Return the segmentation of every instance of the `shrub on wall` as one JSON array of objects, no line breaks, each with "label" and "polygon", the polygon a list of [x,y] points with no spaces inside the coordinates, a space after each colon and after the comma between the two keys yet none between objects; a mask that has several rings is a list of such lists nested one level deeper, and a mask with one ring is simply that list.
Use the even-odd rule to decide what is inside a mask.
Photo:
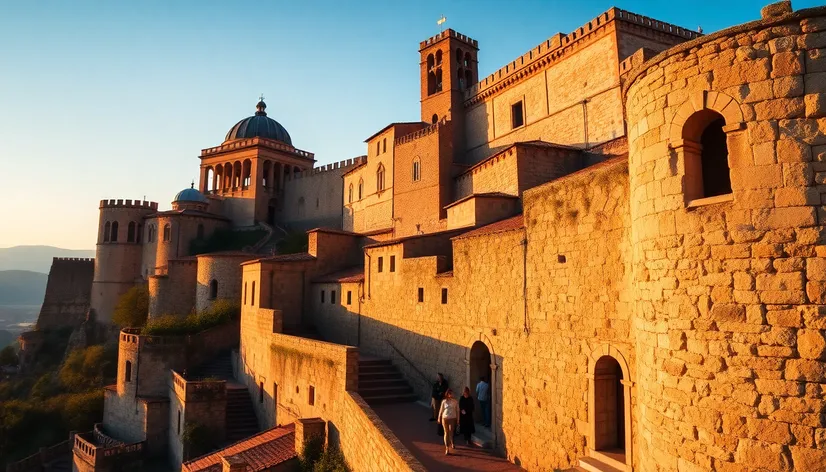
[{"label": "shrub on wall", "polygon": [[299,457],[299,467],[302,472],[348,472],[349,470],[343,455],[339,448],[333,445],[324,446],[324,437],[316,435],[306,441]]},{"label": "shrub on wall", "polygon": [[145,325],[147,320],[149,303],[149,294],[145,285],[138,285],[131,288],[120,297],[114,310],[112,320],[115,324],[123,328],[128,327],[141,327]]},{"label": "shrub on wall", "polygon": [[184,335],[197,333],[211,328],[225,324],[238,317],[240,313],[239,305],[227,299],[219,299],[214,302],[211,307],[206,310],[183,317],[176,315],[166,315],[149,320],[142,331],[143,335]]},{"label": "shrub on wall", "polygon": [[186,460],[204,455],[216,449],[218,445],[214,440],[215,435],[207,426],[194,422],[187,422],[181,435],[181,439],[184,449],[184,460]]}]

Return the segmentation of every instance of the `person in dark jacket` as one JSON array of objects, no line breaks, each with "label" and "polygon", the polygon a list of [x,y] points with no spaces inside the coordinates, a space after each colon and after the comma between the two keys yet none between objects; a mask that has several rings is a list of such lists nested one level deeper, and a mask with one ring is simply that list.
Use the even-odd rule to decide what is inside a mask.
[{"label": "person in dark jacket", "polygon": [[436,421],[437,416],[445,393],[448,389],[448,384],[442,373],[437,373],[437,380],[432,387],[431,409],[432,411],[430,421]]},{"label": "person in dark jacket", "polygon": [[474,400],[471,396],[470,389],[466,386],[464,389],[463,394],[459,400],[459,408],[460,412],[459,423],[459,428],[464,437],[467,444],[470,445],[471,435],[475,432],[474,419]]}]

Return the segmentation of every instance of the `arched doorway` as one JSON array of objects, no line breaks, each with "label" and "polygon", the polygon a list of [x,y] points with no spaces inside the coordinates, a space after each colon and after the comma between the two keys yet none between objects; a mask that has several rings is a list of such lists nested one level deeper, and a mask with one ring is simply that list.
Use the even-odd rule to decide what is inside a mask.
[{"label": "arched doorway", "polygon": [[[475,387],[483,376],[490,386],[491,384],[489,400],[492,404],[493,394],[491,368],[492,361],[490,351],[486,345],[481,341],[477,341],[473,343],[470,352],[470,360],[469,367],[470,387],[472,391],[472,396],[476,398]],[[483,423],[483,414],[481,406],[477,401],[475,412],[475,419],[476,423]],[[488,408],[492,408],[492,405]]]},{"label": "arched doorway", "polygon": [[625,408],[622,370],[616,359],[607,355],[599,358],[594,369],[594,403],[593,407],[595,412],[594,425],[594,449],[598,451],[621,452],[624,460],[625,440]]}]

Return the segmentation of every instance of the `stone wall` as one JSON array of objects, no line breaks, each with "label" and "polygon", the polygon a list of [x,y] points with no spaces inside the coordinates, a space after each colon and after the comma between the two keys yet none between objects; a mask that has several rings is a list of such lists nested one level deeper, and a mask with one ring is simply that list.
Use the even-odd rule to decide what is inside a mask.
[{"label": "stone wall", "polygon": [[55,329],[79,326],[85,319],[90,306],[91,288],[94,275],[94,259],[54,258],[50,270],[44,298],[37,321],[36,329],[41,330]]},{"label": "stone wall", "polygon": [[[242,291],[241,272],[241,262],[253,259],[254,255],[237,252],[223,253],[205,254],[197,256],[198,263],[197,272],[197,281],[194,285],[195,295],[195,309],[199,312],[209,309],[216,300],[229,300],[235,303],[241,300]],[[217,281],[217,296],[213,298],[210,292],[210,284],[212,280]]]},{"label": "stone wall", "polygon": [[188,381],[175,372],[172,372],[168,395],[170,400],[169,407],[168,427],[169,435],[169,448],[172,461],[176,468],[185,460],[192,458],[192,454],[188,449],[188,445],[183,444],[183,436],[187,428],[204,428],[213,444],[223,444],[226,431],[226,410],[227,398],[225,381]]},{"label": "stone wall", "polygon": [[[819,470],[824,462],[822,382],[826,371],[824,256],[823,168],[826,121],[826,60],[826,9],[821,7],[750,23],[702,38],[659,55],[631,74],[626,103],[629,131],[633,269],[635,292],[637,370],[640,410],[637,443],[641,470]],[[725,119],[731,194],[694,201],[688,192],[698,183],[697,171],[688,164],[698,132],[695,118],[717,113]]]},{"label": "stone wall", "polygon": [[150,319],[166,315],[176,315],[180,317],[184,317],[195,311],[196,280],[198,263],[194,258],[169,260],[166,274],[150,276],[148,282],[149,298],[149,305],[148,318]]},{"label": "stone wall", "polygon": [[292,175],[285,183],[281,209],[277,218],[278,223],[293,229],[304,230],[317,227],[342,228],[342,205],[344,194],[342,176],[350,167],[341,167],[320,172],[308,171]]},{"label": "stone wall", "polygon": [[325,340],[344,345],[354,346],[358,345],[359,315],[361,301],[362,283],[356,282],[327,282],[323,283],[313,283],[312,288],[310,309],[311,311],[313,324]]}]

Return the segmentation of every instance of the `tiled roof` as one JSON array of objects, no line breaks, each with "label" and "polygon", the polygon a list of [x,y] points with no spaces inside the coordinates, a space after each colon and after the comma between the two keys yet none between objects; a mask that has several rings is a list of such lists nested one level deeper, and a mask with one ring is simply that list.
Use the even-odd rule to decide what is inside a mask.
[{"label": "tiled roof", "polygon": [[501,192],[488,192],[486,193],[474,193],[459,199],[449,204],[444,207],[446,209],[468,200],[472,198],[505,198],[516,199],[520,197],[513,195]]},{"label": "tiled roof", "polygon": [[221,457],[233,456],[247,462],[246,472],[263,471],[296,457],[294,430],[294,423],[286,426],[271,429],[250,437],[220,450],[184,463],[182,469],[186,472],[221,472],[222,468]]},{"label": "tiled roof", "polygon": [[319,227],[308,230],[307,233],[314,232],[314,231],[334,234],[338,234],[354,236],[362,236],[358,233],[356,233],[338,229],[325,227]]},{"label": "tiled roof", "polygon": [[364,280],[364,266],[356,266],[337,272],[318,277],[312,282],[321,283],[349,283],[360,282]]},{"label": "tiled roof", "polygon": [[471,172],[477,168],[505,153],[514,148],[527,146],[549,148],[556,148],[561,150],[565,150],[577,152],[582,152],[583,150],[579,148],[537,140],[533,140],[533,141],[519,142],[511,144],[498,152],[473,165],[465,171],[460,174],[456,178]]},{"label": "tiled roof", "polygon": [[518,215],[476,229],[455,237],[451,239],[462,239],[471,237],[482,236],[524,228],[524,220],[523,215]]},{"label": "tiled roof", "polygon": [[260,262],[300,262],[313,261],[317,259],[313,256],[308,253],[296,253],[294,254],[284,254],[261,258],[240,263],[243,265]]},{"label": "tiled roof", "polygon": [[364,246],[365,249],[385,246],[397,244],[407,241],[421,238],[425,238],[443,236],[448,236],[452,233],[457,233],[463,230],[461,229],[450,229],[436,232],[406,236],[370,244]]}]

